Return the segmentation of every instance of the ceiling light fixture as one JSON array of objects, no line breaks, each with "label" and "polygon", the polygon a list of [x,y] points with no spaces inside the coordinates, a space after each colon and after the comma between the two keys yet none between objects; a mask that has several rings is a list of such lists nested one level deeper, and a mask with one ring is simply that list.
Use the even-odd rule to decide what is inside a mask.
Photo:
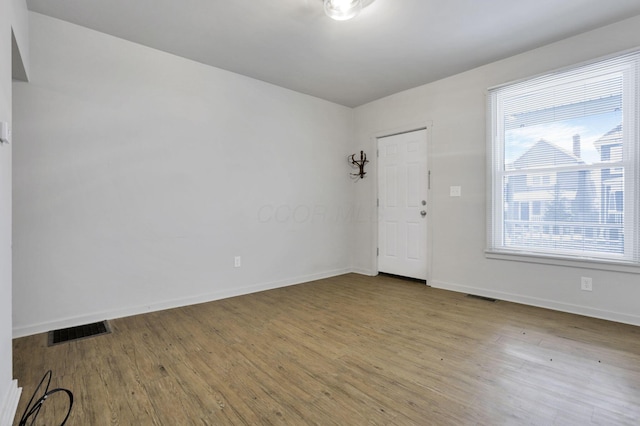
[{"label": "ceiling light fixture", "polygon": [[357,16],[360,12],[362,8],[362,0],[324,0],[324,8],[326,15],[335,20],[348,20]]}]

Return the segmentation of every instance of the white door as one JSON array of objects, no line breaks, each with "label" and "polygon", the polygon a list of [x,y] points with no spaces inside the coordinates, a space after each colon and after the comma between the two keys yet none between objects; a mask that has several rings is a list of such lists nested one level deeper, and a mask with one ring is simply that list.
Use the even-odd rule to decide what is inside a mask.
[{"label": "white door", "polygon": [[427,280],[427,236],[428,204],[427,133],[426,129],[378,138],[378,192],[379,196],[378,227],[379,238],[378,271],[391,274]]}]

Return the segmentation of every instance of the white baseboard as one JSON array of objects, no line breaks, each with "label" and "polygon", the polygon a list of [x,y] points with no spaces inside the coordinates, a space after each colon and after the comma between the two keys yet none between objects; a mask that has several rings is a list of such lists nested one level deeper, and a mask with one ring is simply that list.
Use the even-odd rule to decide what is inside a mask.
[{"label": "white baseboard", "polygon": [[278,288],[341,275],[351,272],[351,268],[346,268],[271,282],[259,283],[235,289],[227,289],[220,291],[183,298],[152,303],[147,305],[137,306],[121,309],[98,312],[87,315],[76,316],[52,321],[13,328],[13,338],[17,338],[63,328],[96,322],[108,319],[113,319],[196,304],[209,302]]},{"label": "white baseboard", "polygon": [[431,281],[430,284],[433,288],[443,289],[463,293],[470,294],[517,303],[538,307],[596,318],[638,326],[640,326],[640,316],[603,310],[545,299],[522,295],[490,290],[440,281]]},{"label": "white baseboard", "polygon": [[369,276],[374,276],[378,275],[378,272],[376,271],[371,270],[362,268],[352,268],[350,271],[350,272],[362,275]]},{"label": "white baseboard", "polygon": [[5,396],[4,401],[0,401],[0,426],[11,426],[14,420],[20,397],[22,390],[23,389],[17,386],[17,380],[13,380],[10,384]]}]

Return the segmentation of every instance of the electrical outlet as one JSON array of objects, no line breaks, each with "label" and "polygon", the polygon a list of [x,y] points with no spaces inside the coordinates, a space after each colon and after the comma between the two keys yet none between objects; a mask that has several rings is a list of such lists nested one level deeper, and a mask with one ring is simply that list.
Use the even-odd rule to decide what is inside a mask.
[{"label": "electrical outlet", "polygon": [[450,189],[450,196],[453,197],[460,197],[461,195],[461,186],[451,186]]},{"label": "electrical outlet", "polygon": [[592,291],[593,289],[592,282],[592,278],[590,277],[581,277],[581,290],[584,291]]},{"label": "electrical outlet", "polygon": [[235,256],[234,261],[234,267],[241,267],[241,256]]}]

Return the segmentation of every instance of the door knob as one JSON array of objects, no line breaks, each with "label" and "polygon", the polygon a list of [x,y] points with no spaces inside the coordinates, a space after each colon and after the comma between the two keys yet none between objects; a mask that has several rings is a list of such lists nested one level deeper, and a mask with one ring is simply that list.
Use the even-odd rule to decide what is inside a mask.
[{"label": "door knob", "polygon": [[424,217],[425,217],[427,213],[426,212],[425,210],[422,210],[420,213],[421,216]]}]

